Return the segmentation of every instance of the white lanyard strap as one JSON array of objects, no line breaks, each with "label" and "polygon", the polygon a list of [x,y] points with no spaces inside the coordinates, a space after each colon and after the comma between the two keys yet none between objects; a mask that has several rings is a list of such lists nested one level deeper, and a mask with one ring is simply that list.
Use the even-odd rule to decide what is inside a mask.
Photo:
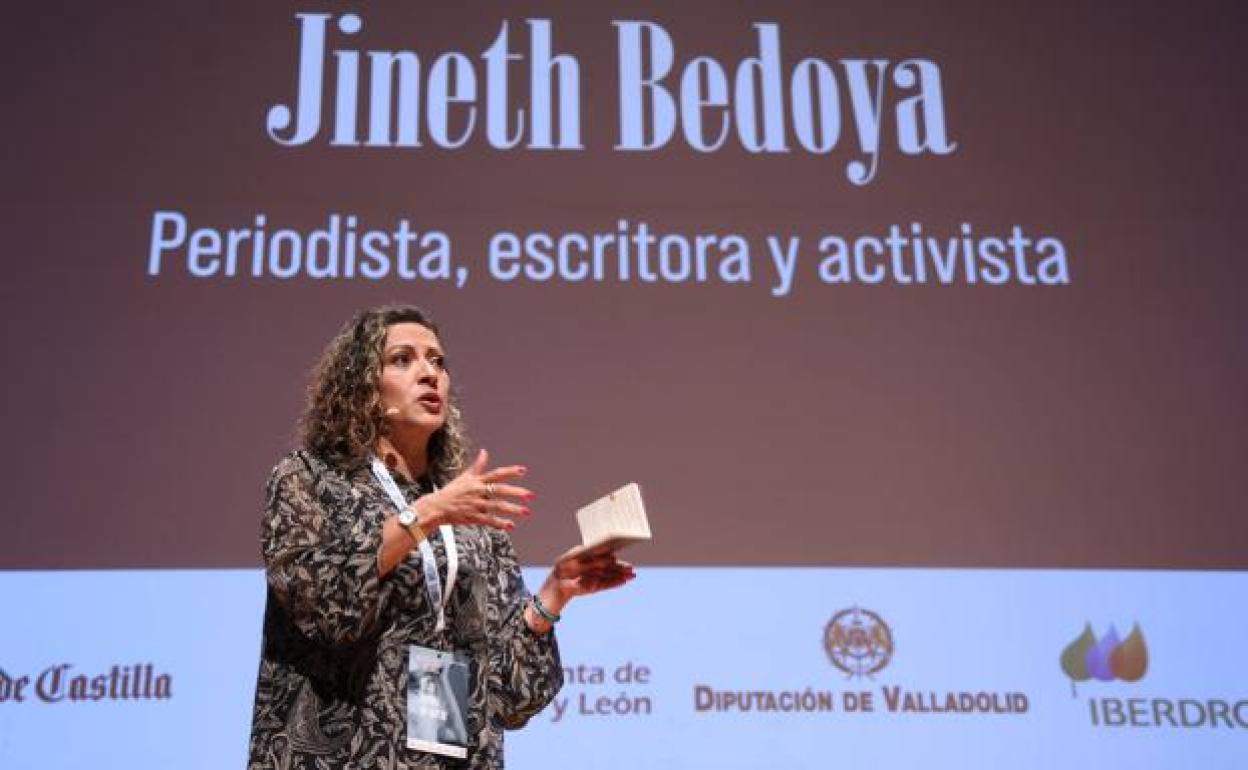
[{"label": "white lanyard strap", "polygon": [[[448,571],[445,592],[438,572],[436,558],[428,538],[422,539],[419,545],[422,569],[424,573],[426,589],[429,599],[437,614],[436,631],[441,632],[445,627],[445,607],[457,579],[458,565],[458,552],[452,526],[443,524],[439,528],[447,554]],[[401,511],[409,505],[385,464],[374,454],[370,461],[371,470],[395,506]]]}]

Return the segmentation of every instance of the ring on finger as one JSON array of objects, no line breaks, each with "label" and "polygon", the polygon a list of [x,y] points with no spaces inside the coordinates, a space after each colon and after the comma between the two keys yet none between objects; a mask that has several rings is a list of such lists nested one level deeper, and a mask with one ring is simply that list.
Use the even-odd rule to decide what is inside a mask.
[{"label": "ring on finger", "polygon": [[495,487],[493,483],[487,482],[485,485],[486,498],[495,498]]}]

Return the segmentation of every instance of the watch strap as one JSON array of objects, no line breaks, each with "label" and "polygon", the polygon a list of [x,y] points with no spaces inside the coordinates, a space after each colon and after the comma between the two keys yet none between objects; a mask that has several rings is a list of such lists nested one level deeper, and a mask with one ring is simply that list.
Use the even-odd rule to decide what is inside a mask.
[{"label": "watch strap", "polygon": [[419,544],[427,538],[427,532],[420,526],[420,517],[414,503],[408,506],[399,516],[399,523],[413,540],[415,544]]}]

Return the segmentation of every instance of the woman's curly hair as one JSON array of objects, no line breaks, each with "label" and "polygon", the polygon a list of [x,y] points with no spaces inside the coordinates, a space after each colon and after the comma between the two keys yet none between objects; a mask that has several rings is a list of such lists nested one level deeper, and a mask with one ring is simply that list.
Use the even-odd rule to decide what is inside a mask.
[{"label": "woman's curly hair", "polygon": [[[308,450],[328,462],[345,469],[355,469],[365,464],[378,438],[388,432],[382,409],[379,387],[387,328],[394,324],[412,322],[423,325],[438,336],[438,329],[427,313],[417,307],[408,305],[387,305],[363,311],[355,315],[329,343],[313,371],[307,394],[307,407],[301,420],[302,442]],[[448,403],[445,423],[429,440],[427,456],[429,478],[437,484],[447,483],[465,467],[468,444],[460,412],[453,395]]]}]

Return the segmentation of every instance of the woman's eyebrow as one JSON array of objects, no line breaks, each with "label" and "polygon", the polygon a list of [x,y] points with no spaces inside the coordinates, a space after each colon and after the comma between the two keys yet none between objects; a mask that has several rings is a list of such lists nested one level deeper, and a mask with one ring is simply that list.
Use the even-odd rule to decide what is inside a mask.
[{"label": "woman's eyebrow", "polygon": [[[405,350],[412,352],[416,352],[416,346],[411,343],[397,343],[387,346],[384,351],[387,355],[392,352]],[[427,346],[424,351],[424,356],[432,355],[445,356],[445,354],[438,346]]]}]

